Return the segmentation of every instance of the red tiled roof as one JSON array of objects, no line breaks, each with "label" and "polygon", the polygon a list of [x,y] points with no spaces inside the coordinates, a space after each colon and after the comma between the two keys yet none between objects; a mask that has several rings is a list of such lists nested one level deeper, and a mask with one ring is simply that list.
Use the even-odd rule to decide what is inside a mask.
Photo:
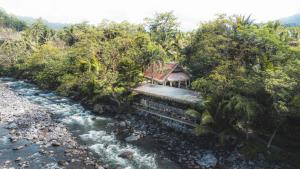
[{"label": "red tiled roof", "polygon": [[[168,75],[179,65],[176,63],[165,63],[163,64],[153,64],[148,67],[144,73],[144,76],[147,78],[151,79],[153,75],[153,79],[160,82],[164,81],[167,76]],[[152,71],[153,69],[153,73]]]}]

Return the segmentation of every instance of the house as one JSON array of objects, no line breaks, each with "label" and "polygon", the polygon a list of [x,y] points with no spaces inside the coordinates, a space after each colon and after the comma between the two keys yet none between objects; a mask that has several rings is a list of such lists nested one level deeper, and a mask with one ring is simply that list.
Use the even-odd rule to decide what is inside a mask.
[{"label": "house", "polygon": [[152,64],[146,69],[144,73],[144,77],[150,81],[151,81],[151,83],[174,87],[183,88],[188,88],[190,85],[190,76],[188,72],[184,70],[182,66],[177,63],[170,62],[172,63],[162,63]]}]

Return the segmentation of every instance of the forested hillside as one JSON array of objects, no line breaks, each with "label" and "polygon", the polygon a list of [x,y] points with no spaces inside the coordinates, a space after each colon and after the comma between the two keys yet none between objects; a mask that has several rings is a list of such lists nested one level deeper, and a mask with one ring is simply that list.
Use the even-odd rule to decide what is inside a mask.
[{"label": "forested hillside", "polygon": [[251,18],[242,16],[229,16],[221,15],[216,19],[202,24],[192,32],[181,32],[175,16],[171,13],[162,13],[146,19],[144,24],[139,25],[128,23],[103,22],[98,26],[89,25],[85,23],[70,25],[61,30],[52,30],[39,21],[28,27],[13,17],[5,17],[4,26],[14,28],[18,31],[22,31],[22,38],[18,40],[7,40],[1,46],[0,53],[7,58],[0,62],[0,74],[13,76],[30,80],[34,82],[43,88],[54,90],[63,95],[77,99],[89,105],[93,105],[99,101],[116,102],[120,103],[120,108],[132,99],[129,90],[143,81],[142,71],[150,64],[154,62],[161,62],[176,61],[186,66],[193,76],[192,88],[202,93],[206,102],[198,107],[194,114],[200,118],[202,123],[197,127],[198,134],[215,133],[220,136],[228,131],[254,132],[261,135],[269,140],[269,146],[277,135],[291,141],[291,145],[300,141],[300,128],[299,124],[300,116],[300,48],[299,44],[300,32],[300,27],[287,27],[277,22],[271,22],[258,25],[252,22]]},{"label": "forested hillside", "polygon": [[64,27],[68,25],[69,24],[60,23],[52,22],[46,21],[48,20],[34,18],[30,17],[22,16],[18,16],[18,19],[24,21],[27,25],[31,25],[35,23],[36,22],[38,21],[36,20],[42,20],[44,24],[48,26],[49,28],[54,29],[56,30],[61,29]]},{"label": "forested hillside", "polygon": [[0,9],[0,27],[4,27],[13,29],[17,31],[21,31],[25,29],[26,27],[26,23],[23,21],[19,20],[16,16],[12,16],[8,14],[3,10]]},{"label": "forested hillside", "polygon": [[300,24],[300,14],[298,14],[284,18],[281,19],[281,22],[286,25],[291,26],[299,26]]}]

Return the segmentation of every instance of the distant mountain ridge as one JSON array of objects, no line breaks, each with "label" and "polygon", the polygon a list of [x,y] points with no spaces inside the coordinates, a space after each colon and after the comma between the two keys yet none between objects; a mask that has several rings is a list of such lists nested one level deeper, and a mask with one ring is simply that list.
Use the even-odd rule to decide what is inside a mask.
[{"label": "distant mountain ridge", "polygon": [[280,19],[281,22],[286,25],[291,26],[300,26],[300,13],[284,18]]},{"label": "distant mountain ridge", "polygon": [[[56,29],[61,29],[66,26],[68,26],[68,24],[54,22],[50,22],[44,19],[41,20],[45,23],[45,26],[46,24],[49,28]],[[22,16],[17,16],[18,18],[19,19],[25,22],[30,25],[37,21],[38,19],[32,17]]]}]

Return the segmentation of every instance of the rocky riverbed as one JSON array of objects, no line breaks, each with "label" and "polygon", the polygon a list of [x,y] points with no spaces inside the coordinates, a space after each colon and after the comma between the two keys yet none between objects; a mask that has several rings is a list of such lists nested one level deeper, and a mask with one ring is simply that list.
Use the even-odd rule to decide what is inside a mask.
[{"label": "rocky riverbed", "polygon": [[32,103],[27,100],[19,96],[14,92],[7,88],[8,87],[0,83],[0,154],[0,168],[2,169],[14,167],[15,168],[32,168],[36,169],[45,168],[79,168],[77,169],[86,168],[94,168],[101,169],[103,168],[95,158],[87,151],[87,147],[78,144],[76,140],[67,129],[65,125],[52,119],[52,113],[40,106]]},{"label": "rocky riverbed", "polygon": [[160,153],[173,161],[178,163],[183,169],[258,169],[263,169],[267,168],[278,169],[294,168],[288,165],[276,162],[272,163],[267,161],[263,154],[257,154],[257,158],[251,159],[246,158],[243,154],[240,153],[240,149],[245,145],[233,135],[227,136],[225,145],[221,145],[215,136],[209,136],[199,137],[189,133],[181,133],[177,131],[159,123],[157,119],[150,117],[143,117],[127,115],[117,115],[116,118],[120,118],[121,122],[109,125],[116,126],[115,132],[124,140],[133,144],[140,145],[147,145],[151,146],[151,149],[156,149],[161,151]]},{"label": "rocky riverbed", "polygon": [[240,150],[243,145],[234,135],[225,138],[226,146],[220,145],[218,140],[213,136],[198,137],[194,135],[181,133],[173,130],[160,123],[155,119],[148,116],[138,116],[131,112],[122,113],[113,116],[109,113],[105,114],[97,115],[73,101],[64,97],[58,96],[52,92],[40,90],[35,86],[23,81],[17,81],[13,79],[0,79],[0,169],[9,168],[53,169],[60,168],[92,168],[131,169],[225,169],[262,169],[266,168],[279,169],[294,168],[278,162],[268,162],[263,154],[258,154],[256,158],[250,160],[240,153]]},{"label": "rocky riverbed", "polygon": [[41,90],[36,86],[26,82],[9,78],[0,78],[1,90],[1,106],[0,149],[0,165],[6,168],[9,167],[19,168],[19,167],[36,169],[45,168],[53,169],[58,168],[101,168],[100,164],[105,164],[102,168],[121,169],[179,169],[178,164],[168,159],[157,151],[147,148],[148,144],[139,146],[131,143],[119,138],[115,126],[110,125],[116,123],[122,126],[123,123],[110,116],[102,115],[97,115],[82,106],[77,102],[64,97],[59,96],[50,91],[45,91]]}]

